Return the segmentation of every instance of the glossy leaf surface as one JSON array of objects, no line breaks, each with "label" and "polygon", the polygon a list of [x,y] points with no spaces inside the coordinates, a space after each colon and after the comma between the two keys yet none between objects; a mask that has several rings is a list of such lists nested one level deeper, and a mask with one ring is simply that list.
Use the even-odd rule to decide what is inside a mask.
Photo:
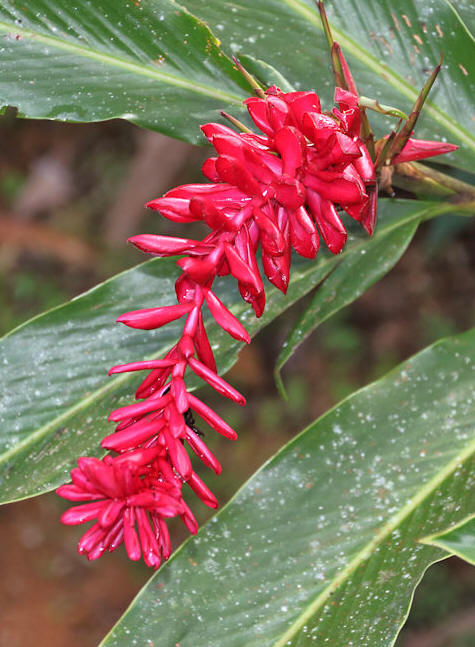
[{"label": "glossy leaf surface", "polygon": [[[330,108],[334,84],[330,72],[329,59],[314,0],[234,0],[225,12],[221,0],[184,0],[183,5],[208,23],[215,35],[173,0],[150,0],[146,2],[82,1],[73,5],[65,0],[26,0],[21,4],[8,0],[0,6],[0,35],[3,41],[0,60],[0,100],[3,105],[15,105],[25,117],[80,121],[94,121],[119,117],[188,141],[203,143],[198,127],[203,122],[216,121],[219,108],[234,113],[242,112],[241,100],[250,94],[248,87],[223,53],[244,53],[273,66],[298,89],[316,88]],[[471,171],[475,157],[475,140],[472,134],[473,59],[474,43],[470,30],[470,7],[462,2],[459,14],[453,4],[445,0],[404,0],[396,6],[388,0],[342,0],[327,7],[335,36],[346,52],[361,93],[408,112],[430,69],[436,65],[442,50],[445,56],[444,67],[416,133],[420,138],[445,139],[460,145],[462,150],[444,159]],[[385,119],[384,132],[395,123]]]},{"label": "glossy leaf surface", "polygon": [[443,532],[423,539],[422,543],[439,547],[445,550],[452,555],[456,555],[475,566],[475,515],[471,515],[469,518]]},{"label": "glossy leaf surface", "polygon": [[85,122],[121,117],[140,125],[188,141],[204,143],[199,128],[199,124],[217,120],[219,108],[238,113],[242,99],[249,95],[250,90],[231,62],[220,50],[218,41],[205,26],[172,0],[150,0],[143,2],[104,0],[26,0],[19,2],[7,0],[0,5],[0,104],[16,106],[21,115],[28,117]]},{"label": "glossy leaf surface", "polygon": [[[0,397],[0,501],[7,502],[42,493],[67,480],[69,471],[78,456],[97,454],[101,438],[111,432],[112,426],[105,421],[111,409],[131,402],[139,376],[107,378],[107,370],[114,364],[161,356],[177,341],[181,324],[179,320],[153,332],[128,329],[114,322],[116,317],[129,310],[172,304],[174,300],[174,282],[179,273],[173,259],[156,259],[116,276],[70,302],[28,322],[0,340],[0,379],[2,386]],[[257,321],[248,306],[241,301],[236,286],[224,280],[221,285],[221,297],[253,335],[316,285],[348,254],[357,253],[367,245],[367,236],[358,226],[343,255],[335,256],[321,251],[314,262],[303,261],[294,264],[291,285],[286,297],[269,285],[267,291],[267,304],[264,316]],[[379,228],[381,232],[409,227],[424,217],[437,214],[445,206],[411,202],[381,201]],[[208,331],[216,352],[217,363],[223,373],[236,361],[241,345],[210,322]]]},{"label": "glossy leaf surface", "polygon": [[[475,163],[475,138],[473,134],[473,108],[475,45],[470,29],[473,25],[463,22],[473,15],[467,3],[461,3],[461,13],[456,12],[458,4],[445,0],[401,0],[396,3],[390,0],[340,0],[325,3],[336,41],[341,45],[347,58],[360,93],[408,113],[428,75],[444,52],[444,65],[421,118],[416,127],[416,137],[423,139],[442,139],[459,145],[462,149],[449,156],[444,156],[444,161],[472,171]],[[296,89],[314,89],[323,97],[325,109],[329,109],[333,101],[334,82],[330,71],[329,56],[315,0],[232,0],[226,13],[221,0],[183,0],[183,4],[197,16],[205,20],[221,41],[223,50],[228,53],[247,54],[270,64],[282,73]],[[371,112],[370,119],[384,125],[384,132],[395,125],[395,119],[383,119]]]},{"label": "glossy leaf surface", "polygon": [[412,592],[427,567],[445,554],[439,549],[420,544],[420,538],[457,522],[475,508],[473,486],[473,453],[475,449],[473,384],[475,349],[475,329],[469,332],[437,343],[411,358],[383,378],[349,397],[306,429],[279,452],[245,484],[229,504],[201,529],[197,537],[186,542],[141,591],[127,612],[102,643],[102,647],[128,647],[132,635],[139,645],[158,644],[162,647],[205,645],[212,647],[301,647],[328,643],[335,647],[389,647],[393,642],[406,617]]}]

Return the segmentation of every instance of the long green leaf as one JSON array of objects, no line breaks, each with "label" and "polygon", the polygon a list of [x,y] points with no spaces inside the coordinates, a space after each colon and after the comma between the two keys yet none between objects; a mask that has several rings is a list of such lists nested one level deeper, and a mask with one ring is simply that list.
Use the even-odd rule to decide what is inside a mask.
[{"label": "long green leaf", "polygon": [[398,261],[411,241],[416,231],[418,222],[413,220],[401,227],[387,231],[378,229],[374,236],[362,247],[344,255],[341,261],[318,290],[288,336],[277,359],[274,373],[277,385],[282,394],[286,395],[281,376],[281,369],[298,347],[312,331],[336,312],[355,300],[390,270]]},{"label": "long green leaf", "polygon": [[422,543],[439,547],[445,550],[451,555],[456,555],[475,566],[475,514],[472,515],[461,522],[442,532],[422,539]]},{"label": "long green leaf", "polygon": [[199,125],[208,121],[217,121],[219,108],[239,113],[241,101],[252,92],[231,62],[220,50],[218,42],[205,25],[172,0],[150,0],[143,2],[116,0],[23,0],[19,2],[7,0],[0,4],[0,105],[14,105],[24,117],[86,122],[121,117],[147,128],[158,130],[172,136],[201,143]]},{"label": "long green leaf", "polygon": [[[154,332],[130,330],[113,322],[117,316],[125,311],[174,303],[174,281],[179,272],[172,260],[156,259],[117,276],[70,302],[31,320],[0,340],[0,380],[2,387],[0,398],[0,502],[6,502],[40,494],[67,480],[69,471],[78,455],[98,455],[100,439],[112,430],[106,421],[109,411],[130,401],[139,378],[125,376],[107,379],[107,370],[112,365],[164,354],[178,339],[181,323],[176,322]],[[220,295],[253,335],[321,281],[345,256],[365,248],[368,236],[358,228],[351,237],[343,255],[336,257],[321,251],[314,262],[294,263],[291,285],[286,297],[271,286],[267,291],[267,303],[265,315],[257,321],[248,306],[242,302],[235,286],[223,279]],[[381,201],[379,228],[381,232],[404,228],[447,207],[439,205],[399,201]],[[236,361],[241,344],[233,340],[218,327],[210,323],[208,330],[215,349],[218,366],[223,373]]]},{"label": "long green leaf", "polygon": [[[416,136],[425,139],[444,139],[459,145],[461,149],[454,154],[444,157],[444,162],[472,170],[475,162],[475,138],[473,134],[473,83],[475,52],[473,36],[456,9],[458,5],[447,0],[400,0],[396,3],[391,0],[340,0],[325,3],[335,38],[340,43],[349,62],[359,91],[364,95],[409,112],[430,70],[438,63],[440,52],[444,52],[444,66],[424,110],[425,114],[418,122]],[[328,51],[314,0],[234,0],[224,3],[220,0],[183,0],[183,4],[205,21],[219,37],[224,51],[247,54],[267,62],[277,69],[298,89],[317,89],[328,109],[333,101],[334,80],[331,76]],[[378,122],[384,125],[384,131],[394,126],[394,119],[382,118]],[[462,16],[468,18],[468,9],[463,5]],[[376,117],[371,113],[371,124]]]},{"label": "long green leaf", "polygon": [[350,396],[291,441],[244,485],[231,502],[192,539],[185,543],[144,588],[101,645],[105,647],[129,647],[133,638],[137,645],[233,647],[302,647],[311,645],[391,647],[406,617],[412,592],[428,565],[444,556],[442,550],[420,544],[418,539],[456,522],[475,509],[472,456],[475,449],[473,384],[475,349],[475,330],[432,345],[375,383]]}]

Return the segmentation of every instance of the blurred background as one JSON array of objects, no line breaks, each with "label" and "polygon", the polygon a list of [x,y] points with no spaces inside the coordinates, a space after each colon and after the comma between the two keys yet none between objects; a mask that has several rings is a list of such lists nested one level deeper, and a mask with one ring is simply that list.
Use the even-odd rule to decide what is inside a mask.
[{"label": "blurred background", "polygon": [[[200,166],[207,151],[140,129],[121,121],[82,125],[16,119],[12,111],[0,118],[3,145],[0,160],[0,336],[36,314],[61,303],[119,271],[143,261],[145,257],[125,243],[127,237],[139,233],[172,233],[171,224],[141,206],[177,184],[201,181]],[[273,365],[283,339],[304,304],[298,304],[241,352],[240,358],[230,375],[230,381],[244,392],[249,402],[245,409],[223,403],[210,392],[206,397],[241,434],[237,444],[209,435],[209,443],[225,468],[220,478],[205,474],[207,482],[223,504],[256,468],[290,438],[348,393],[384,374],[388,369],[437,339],[470,328],[474,320],[475,225],[473,220],[448,216],[422,226],[410,248],[393,271],[351,306],[322,326],[299,349],[283,373],[290,401],[280,400],[268,367]],[[65,502],[51,494],[0,508],[0,647],[95,647],[151,574],[143,565],[130,563],[121,549],[90,564],[76,553],[76,543],[83,531],[58,523]],[[454,558],[432,566],[417,590],[409,620],[397,643],[398,647],[472,647],[475,643],[475,579],[469,566]],[[179,525],[172,531],[178,545],[186,536]],[[200,522],[207,518],[208,511],[193,505]]]}]

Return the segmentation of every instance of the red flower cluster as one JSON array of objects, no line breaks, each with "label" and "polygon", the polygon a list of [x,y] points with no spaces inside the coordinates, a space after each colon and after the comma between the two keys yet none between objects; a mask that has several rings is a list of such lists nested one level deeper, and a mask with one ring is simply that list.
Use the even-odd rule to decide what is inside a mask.
[{"label": "red flower cluster", "polygon": [[[319,97],[313,92],[284,93],[272,86],[264,98],[249,98],[245,103],[254,122],[264,134],[238,133],[220,124],[207,124],[201,128],[218,153],[217,157],[208,159],[203,166],[203,174],[214,184],[183,186],[171,191],[163,198],[150,202],[148,206],[158,210],[166,217],[179,222],[204,220],[214,231],[196,247],[181,248],[190,257],[179,262],[183,270],[195,281],[206,286],[216,267],[220,275],[231,273],[238,281],[242,297],[252,304],[258,317],[262,314],[265,303],[264,289],[255,258],[259,242],[264,270],[268,280],[285,293],[288,286],[291,248],[304,257],[313,258],[318,252],[320,235],[332,253],[340,253],[346,241],[346,232],[335,205],[341,206],[349,215],[362,223],[369,233],[373,231],[376,209],[368,197],[375,185],[374,167],[367,150],[359,137],[360,113],[358,106],[341,105],[331,116],[321,113]],[[146,251],[154,252],[138,237],[132,241]],[[208,253],[201,245],[212,247]]]},{"label": "red flower cluster", "polygon": [[[132,452],[115,458],[108,456],[102,461],[95,458],[79,458],[78,463],[79,467],[72,470],[71,475],[74,484],[61,486],[57,491],[60,496],[75,501],[90,501],[66,511],[62,517],[63,523],[73,525],[97,519],[96,523],[83,535],[78,546],[79,552],[87,555],[89,559],[97,559],[107,550],[112,551],[124,541],[129,557],[133,560],[139,559],[142,553],[146,564],[157,569],[162,559],[167,559],[170,554],[170,539],[164,519],[180,515],[191,532],[196,532],[197,526],[192,513],[181,497],[181,484],[177,479],[162,446]],[[137,521],[138,537],[134,526]]]},{"label": "red flower cluster", "polygon": [[[113,367],[110,374],[142,370],[150,371],[135,393],[140,402],[116,409],[108,419],[118,423],[116,430],[102,441],[102,447],[119,455],[102,459],[81,458],[71,474],[73,484],[60,487],[57,494],[72,501],[89,501],[64,513],[62,521],[71,525],[97,519],[79,542],[79,551],[94,559],[124,542],[130,559],[139,559],[142,552],[146,564],[155,568],[171,553],[165,519],[179,514],[192,534],[197,531],[197,523],[182,497],[182,484],[187,483],[207,506],[216,507],[218,501],[193,470],[185,444],[209,467],[219,474],[221,465],[205,444],[194,422],[194,413],[227,438],[236,439],[236,432],[204,403],[186,389],[185,375],[187,368],[234,402],[244,406],[245,398],[219,376],[203,321],[202,309],[205,304],[215,321],[234,338],[249,343],[248,332],[212,291],[214,277],[231,274],[237,281],[242,298],[251,304],[258,317],[265,308],[265,292],[256,257],[259,246],[265,275],[281,292],[287,292],[292,248],[303,257],[312,258],[318,253],[320,236],[333,254],[341,252],[347,237],[338,209],[355,219],[371,234],[376,220],[376,180],[373,162],[360,136],[361,115],[356,94],[338,88],[336,96],[339,105],[329,114],[322,113],[318,96],[312,92],[283,92],[271,86],[262,98],[249,98],[244,103],[261,134],[238,132],[214,122],[201,127],[218,154],[204,163],[203,173],[212,183],[180,186],[147,205],[175,222],[204,221],[212,231],[201,241],[155,235],[139,235],[129,240],[142,251],[157,256],[182,255],[177,263],[183,271],[176,283],[177,304],[125,313],[117,320],[135,329],[154,329],[185,316],[181,338],[163,359],[139,362]],[[411,139],[397,157],[417,160],[422,144]]]}]

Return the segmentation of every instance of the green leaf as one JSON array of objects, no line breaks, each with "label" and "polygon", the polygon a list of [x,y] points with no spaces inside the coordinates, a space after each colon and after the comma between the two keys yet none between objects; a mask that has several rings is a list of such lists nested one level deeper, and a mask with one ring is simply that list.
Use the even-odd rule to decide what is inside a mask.
[{"label": "green leaf", "polygon": [[342,308],[355,300],[390,270],[398,261],[411,241],[417,229],[418,221],[410,221],[403,225],[389,230],[377,229],[376,233],[359,248],[345,254],[340,262],[317,291],[288,336],[277,359],[274,373],[277,386],[285,398],[285,390],[281,376],[281,369],[301,343],[322,323]]},{"label": "green leaf", "polygon": [[[411,107],[431,70],[436,66],[443,50],[444,65],[416,128],[416,137],[423,139],[445,139],[462,147],[456,153],[444,156],[444,162],[472,170],[475,163],[475,138],[473,134],[473,88],[470,81],[474,74],[473,37],[461,16],[468,19],[466,4],[462,3],[462,16],[448,0],[401,0],[395,4],[392,0],[341,0],[325,4],[335,39],[340,44],[349,63],[359,91],[365,96],[396,107],[409,114]],[[328,110],[333,102],[334,84],[327,47],[314,0],[234,0],[227,4],[229,11],[223,11],[222,0],[183,0],[183,4],[205,21],[219,37],[225,52],[237,54],[244,53],[271,64],[298,90],[316,88]],[[394,119],[370,114],[371,123],[380,123],[379,134],[394,127]]]},{"label": "green leaf", "polygon": [[[466,25],[475,25],[475,6],[471,0],[457,0],[456,7],[456,11],[461,17],[463,21]],[[452,1],[452,6],[456,5]]]},{"label": "green leaf", "polygon": [[[2,387],[0,398],[0,502],[7,502],[33,496],[52,489],[69,478],[69,471],[79,455],[100,455],[99,441],[113,429],[105,420],[111,410],[130,401],[140,378],[124,375],[107,379],[107,371],[112,365],[152,357],[162,356],[178,339],[182,324],[178,321],[156,331],[131,330],[115,323],[115,318],[126,311],[174,303],[174,282],[179,272],[172,259],[156,259],[116,276],[70,302],[33,319],[0,340],[0,380]],[[298,261],[293,264],[291,284],[286,298],[271,285],[267,290],[266,313],[257,321],[248,305],[243,303],[234,284],[224,279],[218,284],[221,297],[253,335],[321,281],[347,255],[365,248],[368,236],[358,226],[350,237],[344,254],[336,257],[321,250],[315,262]],[[447,205],[385,200],[380,203],[379,232],[403,228],[447,209]],[[236,361],[241,345],[208,320],[207,329],[215,349],[217,363],[221,372],[228,370]]]},{"label": "green leaf", "polygon": [[455,555],[475,566],[475,514],[472,514],[470,517],[442,532],[434,534],[421,540],[421,543],[436,546],[442,548],[451,555]]},{"label": "green leaf", "polygon": [[102,647],[129,647],[133,638],[138,645],[158,644],[162,647],[209,645],[232,647],[300,647],[311,645],[390,647],[402,626],[414,588],[429,565],[443,557],[442,550],[419,544],[420,537],[458,521],[474,510],[473,469],[475,403],[473,397],[475,330],[432,345],[381,379],[344,400],[280,450],[194,538],[186,542],[141,591],[122,618],[102,643]]},{"label": "green leaf", "polygon": [[0,63],[0,104],[16,106],[22,116],[80,122],[96,121],[120,117],[142,126],[193,142],[203,143],[198,125],[217,120],[219,108],[235,113],[242,109],[241,102],[251,91],[230,60],[220,51],[219,43],[206,26],[172,0],[149,0],[145,2],[106,0],[24,0],[20,2],[6,0],[0,4],[0,36],[2,40]]}]

